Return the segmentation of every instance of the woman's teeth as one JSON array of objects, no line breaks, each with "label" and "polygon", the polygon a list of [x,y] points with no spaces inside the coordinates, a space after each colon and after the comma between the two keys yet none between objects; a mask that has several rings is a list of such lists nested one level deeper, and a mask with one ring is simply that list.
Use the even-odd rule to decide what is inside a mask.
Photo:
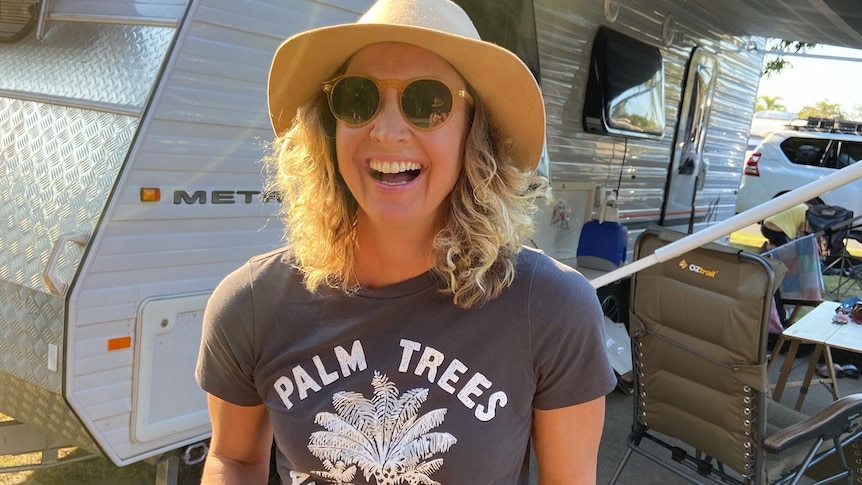
[{"label": "woman's teeth", "polygon": [[417,171],[421,169],[421,165],[415,162],[387,162],[372,160],[370,164],[370,168],[375,171],[385,174],[394,174],[412,171]]}]

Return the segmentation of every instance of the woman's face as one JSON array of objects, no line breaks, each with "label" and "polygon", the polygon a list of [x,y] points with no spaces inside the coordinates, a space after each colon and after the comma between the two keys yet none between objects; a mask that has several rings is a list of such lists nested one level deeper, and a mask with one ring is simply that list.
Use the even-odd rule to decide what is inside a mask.
[{"label": "woman's face", "polygon": [[[376,116],[367,124],[354,128],[338,120],[336,127],[336,146],[339,171],[359,205],[358,212],[360,223],[368,222],[376,226],[400,227],[421,225],[431,231],[442,225],[448,210],[448,198],[461,172],[465,142],[470,123],[468,104],[462,99],[456,98],[449,119],[436,130],[420,130],[407,121],[401,113],[399,90],[393,83],[380,88],[380,107]],[[346,74],[360,74],[376,80],[404,81],[421,77],[432,77],[442,80],[454,90],[466,89],[466,84],[457,71],[443,59],[423,48],[403,43],[379,43],[363,48],[353,56],[346,69]]]}]

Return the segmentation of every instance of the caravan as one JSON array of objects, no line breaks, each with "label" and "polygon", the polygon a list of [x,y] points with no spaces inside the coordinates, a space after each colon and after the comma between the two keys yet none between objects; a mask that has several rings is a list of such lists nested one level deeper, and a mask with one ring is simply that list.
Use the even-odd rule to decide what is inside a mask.
[{"label": "caravan", "polygon": [[[97,0],[19,1],[29,14],[17,24],[20,32],[0,38],[0,88],[0,390],[0,412],[17,419],[16,425],[46,438],[40,448],[74,445],[104,456],[119,467],[204,442],[210,434],[205,397],[193,380],[203,307],[219,280],[249,257],[281,245],[283,230],[275,216],[278,202],[262,193],[261,159],[271,136],[264,87],[272,54],[282,38],[313,27],[354,21],[372,0]],[[574,265],[581,228],[613,200],[631,241],[648,225],[659,224],[695,231],[732,216],[763,55],[743,31],[728,32],[728,20],[696,10],[713,2],[513,0],[457,0],[474,19],[482,36],[512,49],[529,65],[542,87],[548,116],[546,153],[539,168],[551,177],[557,198],[538,215],[539,232],[531,243]],[[612,316],[622,317],[626,290],[615,285],[603,290]],[[0,440],[0,453],[25,452],[23,443]],[[0,8],[0,25],[14,28],[18,19],[4,19]]]}]

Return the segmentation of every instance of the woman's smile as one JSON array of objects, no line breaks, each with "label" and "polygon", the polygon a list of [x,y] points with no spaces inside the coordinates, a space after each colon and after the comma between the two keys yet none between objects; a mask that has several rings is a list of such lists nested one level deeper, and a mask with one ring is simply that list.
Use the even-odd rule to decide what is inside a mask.
[{"label": "woman's smile", "polygon": [[416,179],[421,174],[421,164],[410,161],[388,161],[372,160],[369,165],[371,176],[383,184],[392,186],[399,185],[404,185]]}]

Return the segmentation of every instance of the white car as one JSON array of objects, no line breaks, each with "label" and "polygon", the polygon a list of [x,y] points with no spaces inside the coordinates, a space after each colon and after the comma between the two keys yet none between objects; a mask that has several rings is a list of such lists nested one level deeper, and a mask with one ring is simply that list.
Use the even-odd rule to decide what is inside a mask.
[{"label": "white car", "polygon": [[[808,130],[780,130],[767,136],[754,150],[745,162],[736,204],[736,213],[747,210],[771,199],[781,192],[794,189],[820,179],[862,159],[862,135]],[[854,212],[854,216],[862,216],[862,179],[858,179],[820,196],[826,204],[843,207]]]}]

